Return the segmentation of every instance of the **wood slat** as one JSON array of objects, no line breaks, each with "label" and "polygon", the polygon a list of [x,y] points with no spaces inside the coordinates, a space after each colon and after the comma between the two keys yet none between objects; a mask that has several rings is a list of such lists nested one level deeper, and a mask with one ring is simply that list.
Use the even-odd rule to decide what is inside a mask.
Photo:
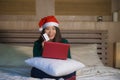
[{"label": "wood slat", "polygon": [[2,44],[7,44],[20,46],[29,46],[33,47],[33,43],[13,43],[15,42],[11,43],[6,43],[8,42]]},{"label": "wood slat", "polygon": [[24,37],[29,37],[27,38],[32,37],[38,38],[39,36],[39,34],[24,34],[16,33],[18,34],[13,33],[15,34],[8,33],[10,34],[6,33],[4,34],[0,34],[0,38],[9,38],[7,37],[11,38],[15,38]]},{"label": "wood slat", "polygon": [[106,52],[107,54],[107,49],[103,50],[101,49],[97,49],[97,52],[100,53]]},{"label": "wood slat", "polygon": [[0,39],[1,42],[33,42],[37,39],[29,38],[25,39],[27,38],[8,38],[6,39]]},{"label": "wood slat", "polygon": [[62,37],[69,38],[71,38],[72,35],[72,38],[94,38],[98,39],[102,37],[101,35],[97,34],[63,34]]},{"label": "wood slat", "polygon": [[102,43],[102,40],[98,39],[69,39],[67,40],[71,43],[90,43],[88,44],[92,43],[90,44],[97,43],[95,44],[99,43]]}]

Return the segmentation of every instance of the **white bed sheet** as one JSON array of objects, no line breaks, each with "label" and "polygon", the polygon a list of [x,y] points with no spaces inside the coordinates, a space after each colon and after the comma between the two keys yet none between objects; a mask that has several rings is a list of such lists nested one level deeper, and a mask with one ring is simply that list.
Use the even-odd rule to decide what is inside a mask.
[{"label": "white bed sheet", "polygon": [[120,80],[120,70],[119,69],[115,69],[110,67],[100,66],[94,66],[92,67],[86,67],[82,69],[77,72],[77,80]]}]

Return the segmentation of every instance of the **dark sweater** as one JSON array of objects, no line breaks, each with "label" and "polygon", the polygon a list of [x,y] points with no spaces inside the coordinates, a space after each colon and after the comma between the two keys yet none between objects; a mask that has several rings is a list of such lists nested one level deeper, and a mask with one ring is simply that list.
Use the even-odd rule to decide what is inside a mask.
[{"label": "dark sweater", "polygon": [[[34,42],[33,53],[33,57],[38,57],[42,56],[42,52],[43,50],[42,46],[42,42],[41,42],[38,40]],[[61,42],[61,43],[65,43],[68,44],[68,41],[67,40],[63,38]],[[71,58],[70,50],[69,48],[68,54],[68,58]]]}]

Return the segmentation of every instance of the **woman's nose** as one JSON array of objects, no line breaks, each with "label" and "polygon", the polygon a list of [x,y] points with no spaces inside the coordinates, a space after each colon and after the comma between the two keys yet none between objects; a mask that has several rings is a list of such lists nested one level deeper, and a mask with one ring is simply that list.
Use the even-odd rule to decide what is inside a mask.
[{"label": "woman's nose", "polygon": [[49,33],[52,33],[52,30],[49,30]]}]

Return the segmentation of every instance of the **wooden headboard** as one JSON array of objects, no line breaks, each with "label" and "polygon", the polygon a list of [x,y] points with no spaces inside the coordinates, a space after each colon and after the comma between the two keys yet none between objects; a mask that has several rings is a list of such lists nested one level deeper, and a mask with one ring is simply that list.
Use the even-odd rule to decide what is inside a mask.
[{"label": "wooden headboard", "polygon": [[[63,37],[67,39],[71,45],[87,44],[95,44],[99,45],[97,47],[97,52],[100,58],[105,65],[107,65],[107,61],[108,57],[107,54],[108,56],[107,49],[107,31],[105,30],[75,30],[71,31],[61,31]],[[18,45],[29,46],[33,46],[33,42],[38,39],[38,38],[40,35],[41,34],[37,31],[27,30],[20,30],[22,31],[16,30],[0,30],[0,43],[11,44]]]}]

